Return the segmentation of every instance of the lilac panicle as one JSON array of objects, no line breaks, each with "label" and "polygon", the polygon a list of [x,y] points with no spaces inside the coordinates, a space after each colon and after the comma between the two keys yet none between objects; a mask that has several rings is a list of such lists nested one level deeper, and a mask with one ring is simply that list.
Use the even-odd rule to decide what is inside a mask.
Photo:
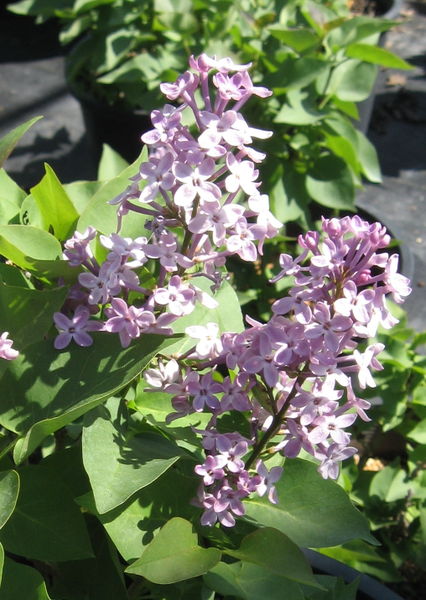
[{"label": "lilac panicle", "polygon": [[[231,527],[244,512],[244,500],[251,495],[267,496],[271,503],[278,503],[276,486],[283,469],[276,463],[306,451],[318,461],[322,477],[337,479],[341,461],[355,454],[349,429],[358,417],[367,422],[369,403],[356,395],[357,390],[375,386],[372,372],[382,368],[377,357],[384,347],[376,342],[362,347],[361,342],[375,336],[379,326],[390,328],[397,322],[387,309],[386,296],[400,303],[410,292],[409,281],[397,272],[399,258],[384,251],[391,240],[384,226],[354,217],[322,219],[322,232],[310,231],[299,237],[300,255],[281,254],[273,284],[290,275],[294,281],[286,296],[274,300],[271,320],[262,324],[247,316],[247,329],[240,333],[222,332],[214,321],[190,326],[184,330],[193,347],[168,361],[162,357],[144,373],[149,389],[170,393],[173,410],[165,423],[191,415],[209,415],[204,430],[194,429],[202,445],[203,459],[194,469],[201,481],[194,503],[202,509],[201,524]],[[77,284],[73,286],[62,313],[55,313],[54,320],[59,332],[54,347],[63,349],[72,341],[83,347],[92,344],[91,331],[116,334],[125,348],[146,333],[172,334],[171,324],[193,311],[198,303],[214,309],[217,301],[196,286],[198,276],[210,280],[212,293],[221,287],[228,257],[235,255],[250,263],[262,255],[264,242],[275,237],[282,225],[269,210],[269,197],[262,193],[258,166],[266,157],[252,146],[254,139],[268,139],[272,133],[248,125],[241,110],[252,95],[265,99],[272,93],[266,88],[254,85],[249,74],[250,64],[236,64],[230,59],[203,55],[189,59],[189,69],[174,82],[159,86],[170,103],[151,113],[152,129],[141,136],[149,154],[124,191],[109,202],[117,207],[117,232],[100,236],[92,227],[65,242],[64,256],[78,271]],[[135,212],[145,216],[145,234],[135,239],[120,236],[122,221]],[[232,412],[244,414],[249,426],[244,436],[238,431],[222,433],[220,416]],[[96,240],[104,247],[105,260],[97,262]],[[267,461],[275,455],[274,467]]]},{"label": "lilac panicle", "polygon": [[[272,133],[249,126],[239,109],[254,95],[265,99],[270,93],[268,89],[253,85],[248,72],[250,65],[237,65],[230,58],[218,59],[202,55],[189,61],[190,68],[173,83],[161,84],[161,89],[169,101],[178,102],[178,107],[168,104],[151,114],[153,129],[142,136],[142,141],[148,146],[149,154],[124,192],[109,202],[117,206],[117,232],[109,235],[99,235],[99,241],[108,251],[106,259],[99,264],[94,255],[94,244],[97,233],[91,226],[83,233],[77,232],[65,243],[64,256],[71,266],[79,267],[78,286],[73,291],[73,302],[66,303],[64,318],[73,320],[71,309],[75,309],[77,294],[85,298],[84,307],[97,317],[101,332],[118,334],[124,347],[148,329],[138,316],[141,310],[154,322],[157,314],[167,310],[171,320],[192,312],[198,302],[209,305],[209,297],[188,281],[196,275],[204,275],[219,285],[225,274],[220,272],[228,256],[237,255],[247,261],[257,260],[265,240],[274,237],[282,225],[270,212],[268,196],[260,194],[259,172],[254,163],[262,161],[265,156],[251,147],[254,139],[267,139]],[[146,235],[135,239],[121,237],[119,233],[123,217],[137,211],[146,216]],[[72,339],[79,344],[89,344],[88,332],[82,331],[75,336],[68,322],[56,316],[55,322],[60,332],[55,345],[63,347]],[[157,286],[144,287],[140,280],[141,268],[149,261],[157,266]],[[182,114],[192,112],[193,126],[183,125]],[[133,306],[127,306],[127,297],[133,292]],[[177,229],[184,232],[183,238],[177,234]]]},{"label": "lilac panicle", "polygon": [[[370,224],[356,217],[323,221],[322,234],[310,231],[298,239],[303,254],[295,261],[287,255],[280,256],[280,271],[274,282],[291,273],[295,282],[287,297],[276,300],[272,307],[273,314],[269,322],[263,324],[248,318],[249,328],[240,334],[224,333],[219,338],[217,328],[196,326],[187,329],[188,334],[200,340],[190,358],[199,360],[202,368],[228,368],[233,377],[207,374],[193,383],[183,384],[188,378],[188,366],[175,381],[183,381],[177,397],[174,388],[167,390],[186,405],[186,415],[193,411],[210,413],[211,418],[205,431],[196,431],[201,436],[206,458],[194,471],[202,478],[195,503],[203,509],[202,524],[211,525],[218,523],[230,528],[244,511],[243,500],[252,494],[267,495],[272,502],[278,501],[275,485],[281,474],[281,467],[274,467],[268,472],[264,461],[276,452],[288,458],[297,457],[303,449],[319,461],[319,473],[326,478],[338,478],[340,462],[356,453],[348,430],[358,417],[367,422],[369,402],[355,396],[356,383],[361,390],[375,385],[371,372],[383,368],[376,357],[384,349],[382,344],[374,343],[361,350],[360,342],[374,336],[379,326],[388,326],[393,320],[386,306],[385,296],[397,294],[399,301],[409,293],[409,281],[400,274],[396,279],[395,256],[381,251],[389,241],[386,231],[379,223]],[[250,438],[243,438],[236,432],[225,438],[217,430],[218,417],[230,410],[249,414],[252,431]],[[195,376],[198,366],[192,361],[190,370]],[[394,281],[389,284],[389,273]]]}]

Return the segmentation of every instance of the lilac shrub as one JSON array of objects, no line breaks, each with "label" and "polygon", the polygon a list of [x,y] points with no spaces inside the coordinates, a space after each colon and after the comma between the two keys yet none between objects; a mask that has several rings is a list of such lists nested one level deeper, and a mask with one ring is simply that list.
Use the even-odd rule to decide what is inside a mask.
[{"label": "lilac shrub", "polygon": [[[283,470],[276,459],[268,469],[266,462],[273,457],[296,458],[302,451],[317,459],[322,477],[337,479],[340,462],[356,453],[347,430],[358,417],[367,422],[369,402],[358,397],[358,391],[375,385],[370,371],[382,368],[377,358],[384,345],[375,342],[365,348],[359,343],[375,336],[379,326],[390,329],[396,322],[385,305],[388,293],[399,304],[410,291],[408,280],[397,272],[398,257],[383,251],[391,239],[380,223],[370,224],[357,216],[322,220],[322,232],[310,231],[299,237],[300,254],[296,258],[281,253],[278,272],[271,283],[290,276],[294,279],[288,294],[272,303],[272,318],[265,324],[246,316],[248,327],[244,332],[222,332],[214,322],[188,326],[185,334],[194,341],[189,351],[169,357],[163,356],[144,373],[148,389],[170,394],[173,410],[166,422],[206,412],[209,420],[203,429],[196,429],[204,457],[194,470],[201,480],[194,503],[203,509],[201,524],[234,526],[235,518],[244,514],[243,500],[255,493],[277,503],[275,485]],[[118,334],[123,348],[147,332],[171,336],[174,322],[192,313],[198,303],[212,309],[217,305],[213,295],[227,276],[225,267],[228,257],[235,255],[251,263],[261,255],[265,241],[276,237],[281,225],[269,210],[268,197],[260,192],[258,165],[266,156],[252,147],[253,139],[267,139],[272,133],[249,126],[240,111],[252,95],[267,99],[271,91],[253,84],[248,72],[250,65],[236,65],[228,58],[219,60],[203,55],[190,59],[190,68],[174,82],[160,85],[167,99],[178,103],[152,112],[153,129],[141,136],[150,153],[124,192],[110,202],[117,206],[118,232],[101,236],[92,228],[74,235],[65,245],[64,256],[72,266],[80,269],[78,284],[72,287],[63,312],[54,314],[59,334],[54,342],[57,349],[64,349],[72,340],[80,346],[92,345],[92,330]],[[134,239],[119,236],[123,218],[132,211],[145,215],[145,235]],[[248,431],[222,431],[221,417],[229,412],[248,420]],[[93,250],[95,238],[104,249],[105,260],[99,263]],[[211,282],[211,295],[197,287],[200,276]]]}]

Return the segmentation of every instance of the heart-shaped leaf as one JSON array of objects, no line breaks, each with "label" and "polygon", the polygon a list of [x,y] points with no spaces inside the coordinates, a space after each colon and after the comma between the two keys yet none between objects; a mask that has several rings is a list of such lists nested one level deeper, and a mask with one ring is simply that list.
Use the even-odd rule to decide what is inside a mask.
[{"label": "heart-shaped leaf", "polygon": [[276,529],[268,527],[258,529],[244,538],[238,550],[225,550],[226,553],[243,561],[253,563],[270,570],[274,573],[280,575],[297,582],[319,587],[314,578],[311,568],[299,547],[280,531]]},{"label": "heart-shaped leaf", "polygon": [[126,572],[142,576],[154,583],[161,584],[169,584],[195,577],[206,573],[219,562],[221,554],[217,548],[203,548],[198,545],[197,536],[193,531],[191,523],[179,517],[175,517],[170,520],[159,532],[149,545],[148,545],[139,559],[126,569]]},{"label": "heart-shaped leaf", "polygon": [[17,472],[13,470],[0,472],[0,529],[4,526],[12,514],[15,508],[19,492],[19,476]]},{"label": "heart-shaped leaf", "polygon": [[82,442],[83,450],[83,462],[90,479],[98,511],[102,514],[113,509],[123,503],[139,490],[156,480],[180,458],[182,452],[177,445],[154,432],[135,435],[129,438],[126,426],[126,410],[119,398],[111,398],[105,405],[99,406],[85,416]]},{"label": "heart-shaped leaf", "polygon": [[361,538],[372,543],[376,543],[370,534],[368,521],[352,504],[344,490],[332,480],[324,480],[317,471],[315,464],[301,459],[292,459],[285,462],[283,475],[276,486],[280,503],[275,505],[263,498],[254,498],[245,502],[246,514],[262,525],[275,528],[284,533],[295,543],[303,547],[324,547],[338,545],[353,539]]}]

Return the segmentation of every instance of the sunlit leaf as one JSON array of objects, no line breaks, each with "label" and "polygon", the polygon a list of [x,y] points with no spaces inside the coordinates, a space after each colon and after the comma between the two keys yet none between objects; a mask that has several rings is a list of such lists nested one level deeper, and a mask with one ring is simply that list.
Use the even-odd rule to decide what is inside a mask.
[{"label": "sunlit leaf", "polygon": [[296,582],[317,586],[310,567],[299,547],[280,531],[276,529],[268,527],[262,527],[245,537],[242,541],[238,550],[224,550],[227,554],[243,561],[253,563],[270,570],[274,573],[285,577]]},{"label": "sunlit leaf", "polygon": [[276,486],[280,503],[274,505],[264,498],[253,498],[245,502],[246,514],[262,526],[273,527],[287,535],[293,542],[303,547],[316,547],[333,546],[357,538],[375,542],[369,532],[368,522],[362,514],[355,509],[344,490],[333,481],[323,479],[316,469],[315,464],[301,459],[292,459],[285,462],[283,475]]},{"label": "sunlit leaf", "polygon": [[85,416],[82,443],[83,451],[83,462],[91,482],[97,509],[101,513],[105,513],[122,504],[136,492],[156,480],[179,459],[182,453],[178,446],[154,432],[128,436],[126,410],[118,398],[112,398],[104,405],[98,407]]},{"label": "sunlit leaf", "polygon": [[30,128],[30,127],[43,117],[37,116],[17,127],[4,136],[0,140],[0,168],[8,157],[10,155],[21,138]]},{"label": "sunlit leaf", "polygon": [[17,472],[13,470],[5,471],[0,472],[0,529],[4,526],[12,514],[15,508],[19,492],[19,476]]},{"label": "sunlit leaf", "polygon": [[175,517],[170,520],[157,534],[150,544],[146,547],[141,557],[125,570],[126,572],[142,576],[155,583],[162,584],[169,584],[201,575],[207,572],[219,562],[221,554],[217,548],[204,548],[198,545],[197,535],[193,532],[191,523],[179,517]]}]

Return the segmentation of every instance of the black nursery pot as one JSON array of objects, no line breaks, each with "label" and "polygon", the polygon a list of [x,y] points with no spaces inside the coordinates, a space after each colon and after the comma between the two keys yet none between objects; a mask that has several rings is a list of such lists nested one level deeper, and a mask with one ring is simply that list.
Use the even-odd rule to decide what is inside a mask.
[{"label": "black nursery pot", "polygon": [[129,162],[133,162],[140,153],[142,148],[141,135],[152,128],[150,116],[145,112],[138,110],[130,111],[96,101],[88,96],[84,97],[72,90],[73,94],[80,103],[90,152],[97,165],[101,155],[103,144],[107,144]]},{"label": "black nursery pot", "polygon": [[350,567],[332,558],[309,549],[302,550],[316,574],[329,575],[342,578],[347,584],[359,577],[359,582],[356,600],[404,600],[403,598],[376,580],[369,576],[365,575]]}]

